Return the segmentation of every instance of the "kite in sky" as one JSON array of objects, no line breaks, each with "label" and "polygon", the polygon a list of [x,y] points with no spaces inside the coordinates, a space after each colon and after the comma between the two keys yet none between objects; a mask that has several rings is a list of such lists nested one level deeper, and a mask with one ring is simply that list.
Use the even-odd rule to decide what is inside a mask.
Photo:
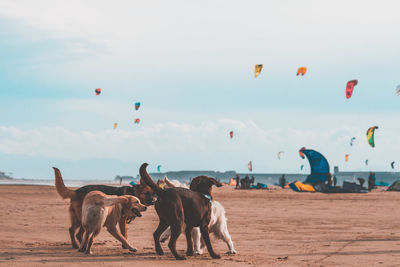
[{"label": "kite in sky", "polygon": [[231,140],[233,137],[234,133],[235,132],[231,131],[229,133]]},{"label": "kite in sky", "polygon": [[96,96],[100,95],[102,90],[101,88],[96,88],[95,91]]},{"label": "kite in sky", "polygon": [[302,77],[303,76],[306,74],[307,68],[305,67],[299,67],[297,71],[297,75],[298,77],[300,73]]},{"label": "kite in sky", "polygon": [[135,105],[135,110],[138,110],[141,104],[140,102],[136,102]]},{"label": "kite in sky", "polygon": [[257,64],[255,65],[255,69],[254,73],[256,79],[260,74],[263,67],[263,64]]},{"label": "kite in sky", "polygon": [[352,80],[348,82],[346,86],[346,97],[347,99],[351,98],[353,91],[354,87],[358,84],[358,80]]},{"label": "kite in sky", "polygon": [[367,140],[371,147],[374,148],[375,146],[374,139],[374,135],[375,129],[378,129],[378,126],[372,126],[374,127],[370,127],[367,131],[366,136],[367,134]]},{"label": "kite in sky", "polygon": [[114,129],[116,129],[118,127],[118,123],[114,123],[113,128]]},{"label": "kite in sky", "polygon": [[251,173],[252,171],[252,161],[249,161],[248,165],[248,169]]}]

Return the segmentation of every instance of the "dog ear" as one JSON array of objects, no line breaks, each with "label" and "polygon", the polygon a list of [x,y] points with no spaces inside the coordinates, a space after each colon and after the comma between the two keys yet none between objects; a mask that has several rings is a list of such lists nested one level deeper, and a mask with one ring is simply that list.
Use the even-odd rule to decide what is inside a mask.
[{"label": "dog ear", "polygon": [[214,185],[218,187],[222,187],[223,185],[215,179],[210,177],[209,178],[210,183],[211,181],[211,185]]}]

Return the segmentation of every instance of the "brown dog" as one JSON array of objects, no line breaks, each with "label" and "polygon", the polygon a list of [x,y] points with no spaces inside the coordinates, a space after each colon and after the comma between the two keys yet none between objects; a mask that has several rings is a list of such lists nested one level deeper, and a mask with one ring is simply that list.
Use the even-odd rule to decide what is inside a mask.
[{"label": "brown dog", "polygon": [[116,225],[120,220],[123,215],[130,216],[141,217],[141,211],[146,211],[146,206],[142,205],[139,199],[133,196],[110,196],[98,191],[92,191],[85,196],[82,206],[82,226],[85,232],[80,247],[78,251],[83,252],[87,254],[91,254],[91,247],[95,238],[100,232],[103,226],[107,228],[108,232],[118,240],[131,251],[136,252],[136,248],[132,247],[117,229]]},{"label": "brown dog", "polygon": [[[152,189],[143,182],[138,185],[132,186],[115,187],[103,185],[90,185],[84,186],[76,190],[72,190],[66,187],[64,184],[61,173],[58,168],[53,167],[55,174],[55,186],[58,193],[63,199],[70,198],[71,200],[69,210],[71,225],[69,232],[73,248],[77,248],[79,247],[75,238],[75,233],[78,227],[79,231],[76,237],[80,243],[82,240],[83,230],[81,227],[81,223],[82,203],[84,198],[89,192],[97,190],[109,195],[115,195],[119,196],[126,195],[131,195],[139,198],[140,201],[146,205],[152,205],[155,200],[155,195]],[[135,218],[124,215],[119,222],[120,231],[127,240],[127,222]]]},{"label": "brown dog", "polygon": [[151,187],[158,196],[158,198],[155,204],[155,208],[159,217],[159,224],[153,235],[155,242],[156,253],[163,256],[163,251],[160,244],[160,236],[170,225],[171,233],[170,240],[168,246],[177,260],[183,260],[187,258],[179,255],[176,250],[176,242],[182,230],[184,224],[186,224],[185,232],[187,243],[187,249],[186,256],[193,256],[193,246],[191,234],[193,227],[199,227],[203,238],[206,244],[209,254],[214,258],[221,258],[213,250],[210,242],[208,228],[211,216],[211,191],[212,185],[221,186],[223,185],[211,177],[203,176],[197,177],[191,182],[195,181],[198,192],[183,188],[169,188],[164,190],[155,184],[146,171],[147,163],[144,163],[140,168],[140,172],[141,178],[145,183]]}]

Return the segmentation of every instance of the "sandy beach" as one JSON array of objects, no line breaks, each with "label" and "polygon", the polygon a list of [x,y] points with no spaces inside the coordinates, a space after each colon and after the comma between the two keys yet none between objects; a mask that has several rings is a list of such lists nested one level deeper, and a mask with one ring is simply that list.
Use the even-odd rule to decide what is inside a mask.
[{"label": "sandy beach", "polygon": [[[195,266],[223,265],[232,266],[251,266],[255,265],[274,266],[400,266],[400,239],[399,212],[396,205],[400,200],[400,194],[395,192],[384,192],[379,190],[366,194],[341,194],[297,193],[290,190],[236,190],[228,186],[215,189],[214,197],[224,205],[227,213],[229,230],[238,253],[237,255],[226,255],[227,247],[221,240],[212,239],[215,250],[223,256],[221,260],[212,260],[206,251],[202,256],[191,257],[185,261],[175,261],[165,243],[163,246],[166,255],[160,256],[155,254],[152,234],[158,224],[158,218],[153,207],[129,225],[129,242],[138,248],[138,252],[132,253],[122,249],[119,243],[104,228],[93,246],[94,255],[86,256],[71,248],[68,234],[69,220],[67,209],[69,201],[60,199],[53,186],[3,185],[0,189],[0,265],[15,266],[29,265],[68,266],[88,265],[119,266],[129,264],[144,266],[184,265]],[[181,254],[186,249],[185,238],[183,234],[179,238],[177,246]]]}]

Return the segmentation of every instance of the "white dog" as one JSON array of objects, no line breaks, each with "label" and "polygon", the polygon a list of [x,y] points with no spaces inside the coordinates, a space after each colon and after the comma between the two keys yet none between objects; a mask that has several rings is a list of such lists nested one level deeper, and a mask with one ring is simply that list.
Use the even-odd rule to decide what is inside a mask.
[{"label": "white dog", "polygon": [[[227,243],[228,249],[228,254],[237,254],[232,241],[227,226],[227,219],[225,215],[225,210],[223,206],[217,201],[213,200],[211,203],[212,210],[211,213],[211,218],[209,224],[209,232],[214,234],[217,238],[222,240]],[[201,235],[199,227],[194,227],[192,233],[193,240],[194,246],[194,254],[199,255],[203,253],[203,249],[205,245],[204,241],[201,237]],[[172,187],[183,187],[189,189],[189,186],[186,184],[181,184],[179,181],[175,180],[170,181],[166,176],[164,179],[165,185],[167,188]],[[160,241],[165,242],[169,237],[171,233],[169,226],[161,236]]]}]

